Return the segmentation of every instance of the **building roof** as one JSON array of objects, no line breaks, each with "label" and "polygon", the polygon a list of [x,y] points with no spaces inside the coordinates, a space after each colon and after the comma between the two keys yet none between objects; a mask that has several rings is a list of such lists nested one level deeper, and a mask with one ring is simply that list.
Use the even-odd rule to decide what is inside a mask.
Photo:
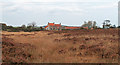
[{"label": "building roof", "polygon": [[45,26],[46,29],[48,26]]},{"label": "building roof", "polygon": [[83,27],[84,29],[88,29],[88,27]]},{"label": "building roof", "polygon": [[49,26],[54,26],[56,24],[52,23],[48,23]]},{"label": "building roof", "polygon": [[79,27],[65,27],[65,29],[77,29],[81,27]]},{"label": "building roof", "polygon": [[55,26],[60,27],[61,27],[61,24],[55,24]]},{"label": "building roof", "polygon": [[49,26],[61,27],[61,24],[60,24],[48,23],[48,25],[44,27],[47,28]]}]

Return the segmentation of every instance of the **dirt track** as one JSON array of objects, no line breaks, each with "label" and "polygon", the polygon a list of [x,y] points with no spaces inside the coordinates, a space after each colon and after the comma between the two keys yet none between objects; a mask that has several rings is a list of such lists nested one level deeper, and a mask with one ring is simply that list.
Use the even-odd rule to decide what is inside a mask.
[{"label": "dirt track", "polygon": [[[118,61],[118,30],[116,29],[104,29],[106,30],[100,29],[96,29],[98,30],[80,30],[62,31],[49,31],[31,32],[2,32],[3,37],[3,41],[4,41],[8,40],[5,38],[13,39],[8,41],[11,41],[15,44],[21,44],[18,46],[16,46],[17,49],[20,45],[20,49],[21,47],[22,49],[25,44],[26,48],[25,46],[24,48],[28,50],[27,53],[31,55],[30,59],[26,59],[28,60],[25,62],[42,63],[117,63]],[[5,55],[2,55],[6,58],[4,58],[2,59],[7,60]],[[12,58],[16,59],[13,55]],[[23,52],[26,50],[22,50]],[[10,51],[9,54],[11,54]],[[31,52],[32,50],[32,54]],[[4,51],[3,53],[5,53]],[[17,56],[19,56],[18,54]],[[7,62],[9,62],[8,60]]]}]

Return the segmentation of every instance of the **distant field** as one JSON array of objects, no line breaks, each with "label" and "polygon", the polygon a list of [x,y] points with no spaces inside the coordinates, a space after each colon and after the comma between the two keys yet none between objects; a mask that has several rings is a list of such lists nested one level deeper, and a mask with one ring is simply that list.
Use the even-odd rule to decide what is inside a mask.
[{"label": "distant field", "polygon": [[30,32],[7,32],[3,31],[2,33],[3,45],[3,61],[6,62],[21,62],[44,63],[118,63],[118,54],[119,56],[118,49],[118,37],[119,39],[118,33],[118,29],[96,29],[94,30],[75,30],[57,31],[48,31]]}]

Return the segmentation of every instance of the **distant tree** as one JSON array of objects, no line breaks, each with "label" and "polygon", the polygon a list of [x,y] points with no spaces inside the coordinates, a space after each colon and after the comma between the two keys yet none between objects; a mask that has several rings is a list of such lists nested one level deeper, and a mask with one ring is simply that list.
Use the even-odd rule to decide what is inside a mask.
[{"label": "distant tree", "polygon": [[103,28],[106,28],[104,27],[110,28],[111,27],[110,20],[104,20],[103,24]]},{"label": "distant tree", "polygon": [[97,28],[96,23],[97,25],[96,21],[90,21],[86,22],[86,20],[82,26],[83,27],[88,27],[89,29],[92,28]]},{"label": "distant tree", "polygon": [[88,27],[89,29],[92,28],[92,21],[88,21]]},{"label": "distant tree", "polygon": [[30,23],[28,23],[27,29],[30,31],[34,30],[36,25],[36,23],[34,22]]},{"label": "distant tree", "polygon": [[36,23],[34,22],[30,23],[27,25],[27,30],[25,30],[29,32],[33,31],[37,31],[40,30],[36,27]]},{"label": "distant tree", "polygon": [[33,27],[28,25],[27,27],[28,29],[32,29]]},{"label": "distant tree", "polygon": [[88,21],[88,26],[91,26],[92,28],[92,21]]},{"label": "distant tree", "polygon": [[85,20],[84,22],[85,28],[87,26],[87,22]]},{"label": "distant tree", "polygon": [[120,28],[120,26],[116,27],[119,28]]},{"label": "distant tree", "polygon": [[24,25],[20,26],[23,28],[26,28],[26,26]]},{"label": "distant tree", "polygon": [[8,30],[7,29],[7,25],[2,23],[0,25],[3,27],[1,28],[0,26],[0,31],[2,29],[4,31]]},{"label": "distant tree", "polygon": [[13,29],[15,27],[11,26],[7,26],[7,29]]},{"label": "distant tree", "polygon": [[104,20],[104,22],[107,26],[108,24],[109,26],[110,20]]},{"label": "distant tree", "polygon": [[36,23],[34,22],[30,23],[27,25],[33,28],[36,26]]},{"label": "distant tree", "polygon": [[40,30],[44,30],[44,28],[42,27],[40,27]]},{"label": "distant tree", "polygon": [[116,25],[111,26],[114,28],[116,28]]},{"label": "distant tree", "polygon": [[86,22],[83,22],[85,23],[81,26],[83,27],[87,27],[86,24]]},{"label": "distant tree", "polygon": [[94,28],[98,27],[95,25],[97,24],[95,20],[93,23],[93,28]]},{"label": "distant tree", "polygon": [[103,25],[105,25],[105,22],[103,22]]},{"label": "distant tree", "polygon": [[87,22],[85,20],[84,23],[82,26],[83,27],[88,27],[87,24]]}]

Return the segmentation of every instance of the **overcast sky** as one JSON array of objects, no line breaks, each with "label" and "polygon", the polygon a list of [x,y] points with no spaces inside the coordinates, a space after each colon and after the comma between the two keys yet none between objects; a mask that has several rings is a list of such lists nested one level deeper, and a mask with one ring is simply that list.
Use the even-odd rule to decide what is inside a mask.
[{"label": "overcast sky", "polygon": [[27,25],[28,23],[32,22],[36,22],[38,26],[42,25],[46,25],[49,22],[62,23],[64,25],[68,25],[79,26],[83,24],[84,22],[89,20],[96,21],[99,27],[100,26],[101,26],[104,20],[107,19],[111,20],[111,23],[117,25],[118,25],[118,1],[120,0],[11,0],[0,0],[0,21],[3,22],[4,22],[9,25],[20,26],[23,24]]}]

